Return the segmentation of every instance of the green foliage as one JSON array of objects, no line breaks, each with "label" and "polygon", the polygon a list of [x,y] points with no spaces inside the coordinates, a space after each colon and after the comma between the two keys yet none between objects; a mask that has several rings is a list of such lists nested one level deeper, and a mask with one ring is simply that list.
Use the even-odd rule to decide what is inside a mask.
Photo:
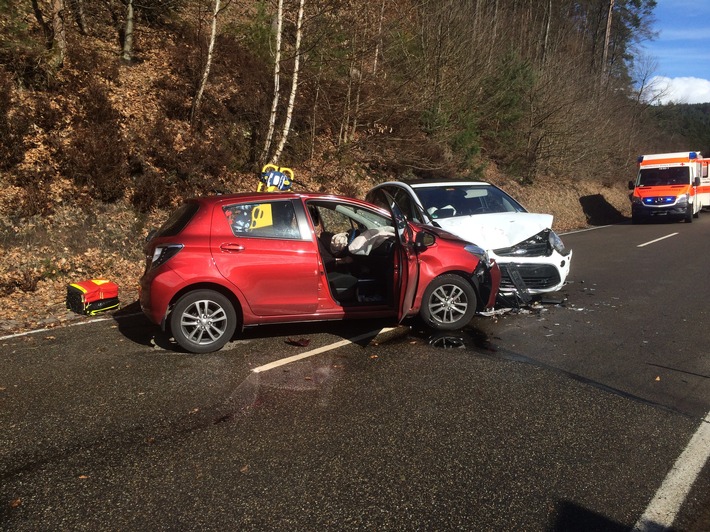
[{"label": "green foliage", "polygon": [[30,2],[18,2],[14,0],[0,0],[0,65],[16,79],[21,86],[44,88],[47,87],[51,74],[49,70],[47,61],[48,57],[44,39],[33,32],[28,22],[33,17],[30,7]]},{"label": "green foliage", "polygon": [[501,57],[499,68],[483,80],[480,93],[478,119],[480,125],[482,138],[490,157],[494,160],[515,172],[519,172],[526,162],[525,149],[527,130],[523,122],[528,112],[528,98],[533,89],[534,75],[531,65],[512,51]]},{"label": "green foliage", "polygon": [[244,39],[248,48],[257,57],[266,63],[271,62],[273,33],[271,27],[272,20],[269,11],[267,2],[260,0],[255,4],[255,15],[249,18],[244,22],[228,25],[225,29],[225,34],[234,37]]},{"label": "green foliage", "polygon": [[705,157],[710,157],[710,103],[701,104],[673,104],[656,107],[656,119],[660,128],[670,136],[674,141],[669,147],[669,151],[677,151],[694,150],[701,151]]}]

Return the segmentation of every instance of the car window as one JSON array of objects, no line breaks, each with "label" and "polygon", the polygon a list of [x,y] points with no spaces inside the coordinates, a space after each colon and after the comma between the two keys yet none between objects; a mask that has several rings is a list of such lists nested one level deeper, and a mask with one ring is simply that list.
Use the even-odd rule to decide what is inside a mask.
[{"label": "car window", "polygon": [[426,211],[434,219],[439,219],[460,216],[506,212],[525,212],[524,208],[506,193],[496,187],[489,185],[465,185],[445,186],[441,185],[429,187],[417,187],[415,191]]},{"label": "car window", "polygon": [[315,224],[320,220],[325,231],[336,233],[346,232],[355,229],[361,231],[369,229],[392,228],[392,220],[370,209],[344,203],[326,202],[308,202],[308,209]]},{"label": "car window", "polygon": [[407,219],[415,222],[422,223],[423,221],[411,198],[410,194],[405,190],[399,187],[387,191],[392,194],[393,198]]},{"label": "car window", "polygon": [[174,236],[181,232],[199,209],[199,204],[195,202],[186,202],[176,209],[169,218],[160,228],[155,234],[154,236]]},{"label": "car window", "polygon": [[222,206],[223,212],[235,236],[263,237],[268,238],[300,239],[301,235],[298,226],[293,205],[290,201],[278,201],[274,202],[241,203]]}]

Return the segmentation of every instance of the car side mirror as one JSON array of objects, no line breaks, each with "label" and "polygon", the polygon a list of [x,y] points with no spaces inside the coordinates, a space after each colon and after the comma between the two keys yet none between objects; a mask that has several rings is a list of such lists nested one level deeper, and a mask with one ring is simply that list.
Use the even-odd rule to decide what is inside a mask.
[{"label": "car side mirror", "polygon": [[700,177],[695,177],[693,183],[695,187],[700,186]]},{"label": "car side mirror", "polygon": [[633,190],[635,188],[634,181],[630,181],[629,180],[628,185],[629,190]]},{"label": "car side mirror", "polygon": [[435,243],[436,238],[433,234],[426,231],[422,231],[417,234],[415,241],[415,248],[418,252],[426,249]]}]

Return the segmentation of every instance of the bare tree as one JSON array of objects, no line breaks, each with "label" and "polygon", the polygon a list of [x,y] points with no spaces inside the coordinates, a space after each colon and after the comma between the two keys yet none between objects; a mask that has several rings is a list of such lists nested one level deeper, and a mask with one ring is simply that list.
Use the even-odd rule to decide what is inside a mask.
[{"label": "bare tree", "polygon": [[83,0],[68,0],[68,4],[78,28],[79,28],[79,32],[83,35],[87,35],[87,27],[85,15],[84,11]]},{"label": "bare tree", "polygon": [[276,20],[276,45],[274,61],[274,90],[267,134],[260,159],[263,163],[267,160],[269,151],[270,151],[276,124],[277,110],[280,94],[280,75],[281,51],[283,20],[283,0],[278,0]]},{"label": "bare tree", "polygon": [[294,65],[291,88],[286,114],[286,118],[277,149],[271,159],[271,163],[276,163],[282,153],[290,131],[290,127],[298,84],[299,69],[300,63],[300,49],[302,34],[302,28],[304,13],[305,0],[300,0],[298,14],[296,29],[296,39],[294,53]]},{"label": "bare tree", "polygon": [[203,94],[205,89],[211,68],[217,31],[217,19],[222,10],[228,8],[229,1],[225,3],[224,8],[221,7],[221,0],[214,0],[211,21],[211,29],[206,60],[201,78],[199,83],[197,92],[193,100],[190,116],[190,120],[193,125],[201,105]]},{"label": "bare tree", "polygon": [[609,0],[609,4],[606,27],[604,42],[602,62],[601,69],[601,80],[603,84],[607,76],[607,66],[609,46],[611,32],[613,13],[614,5],[616,0]]},{"label": "bare tree", "polygon": [[52,0],[51,5],[51,12],[52,18],[51,24],[45,21],[44,16],[37,0],[32,0],[32,6],[35,17],[41,28],[45,39],[45,47],[52,52],[51,67],[58,68],[63,65],[67,49],[66,34],[64,23],[64,0]]},{"label": "bare tree", "polygon": [[135,22],[134,18],[135,14],[133,0],[124,0],[126,7],[126,16],[124,28],[122,53],[121,57],[123,61],[128,62],[132,61],[133,57],[133,41]]}]

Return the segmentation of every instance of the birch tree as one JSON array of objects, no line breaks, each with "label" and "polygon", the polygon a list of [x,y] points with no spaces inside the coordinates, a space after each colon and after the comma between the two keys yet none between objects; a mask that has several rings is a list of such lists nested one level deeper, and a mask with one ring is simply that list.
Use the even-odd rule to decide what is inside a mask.
[{"label": "birch tree", "polygon": [[280,94],[280,73],[281,51],[283,20],[283,0],[278,0],[276,20],[276,45],[274,61],[274,89],[267,133],[264,145],[260,159],[263,163],[266,161],[270,150],[275,129],[277,110]]},{"label": "birch tree", "polygon": [[224,8],[221,7],[221,0],[214,0],[211,21],[211,29],[206,60],[196,94],[191,108],[190,120],[193,125],[199,111],[201,104],[204,91],[209,75],[212,63],[217,31],[217,22],[218,16],[222,10],[228,8],[229,1],[225,3]]},{"label": "birch tree", "polygon": [[134,22],[134,17],[135,13],[134,11],[133,0],[124,0],[126,5],[126,18],[124,28],[123,44],[121,57],[123,61],[130,62],[133,57],[133,44]]},{"label": "birch tree", "polygon": [[296,38],[294,54],[295,55],[290,96],[286,112],[286,117],[279,144],[271,160],[272,163],[276,163],[283,150],[289,134],[290,127],[298,84],[298,78],[300,62],[300,46],[302,35],[302,27],[304,12],[305,0],[300,0],[296,30]]}]

